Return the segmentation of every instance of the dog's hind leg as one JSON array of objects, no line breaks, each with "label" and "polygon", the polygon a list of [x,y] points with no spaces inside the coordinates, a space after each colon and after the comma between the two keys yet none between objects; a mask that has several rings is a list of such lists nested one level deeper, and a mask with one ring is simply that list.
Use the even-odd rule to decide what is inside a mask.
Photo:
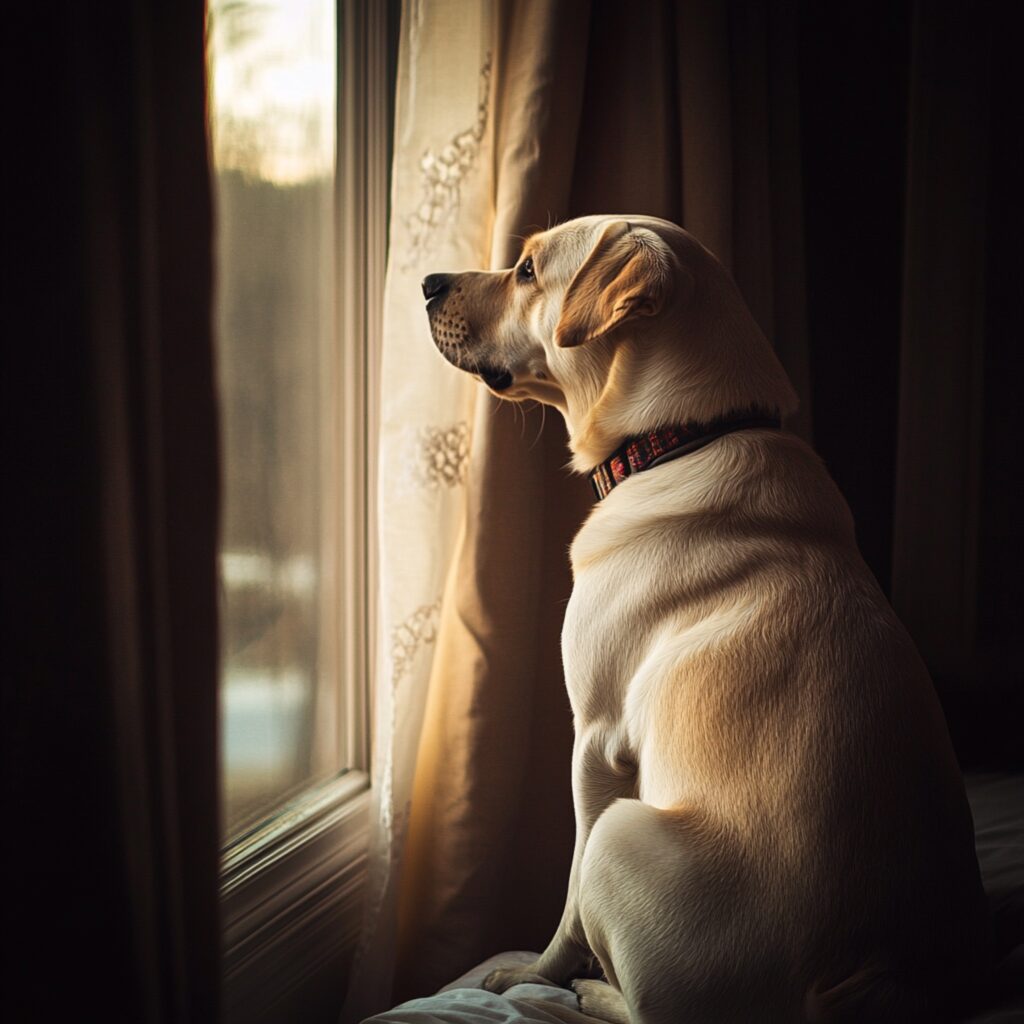
[{"label": "dog's hind leg", "polygon": [[716,827],[705,814],[683,809],[661,810],[634,798],[614,802],[595,823],[581,866],[580,913],[587,940],[615,988],[621,992],[633,1024],[665,1024],[750,1021],[750,1007],[758,1007],[758,1020],[765,1023],[802,1019],[803,991],[790,991],[787,966],[771,931],[773,916],[758,904],[760,887],[725,832]]}]

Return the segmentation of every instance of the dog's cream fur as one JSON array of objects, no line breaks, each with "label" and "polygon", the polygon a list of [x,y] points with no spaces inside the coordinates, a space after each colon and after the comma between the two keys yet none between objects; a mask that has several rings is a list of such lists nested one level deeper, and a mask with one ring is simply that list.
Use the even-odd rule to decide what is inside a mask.
[{"label": "dog's cream fur", "polygon": [[[582,1009],[611,1020],[666,1022],[841,1020],[879,1022],[940,1019],[969,980],[984,948],[986,921],[969,812],[940,709],[921,659],[857,551],[850,511],[818,459],[802,441],[784,432],[756,429],[727,434],[696,452],[629,478],[596,506],[571,547],[575,585],[564,623],[562,657],[577,732],[572,767],[577,839],[565,911],[556,935],[532,969],[494,972],[484,984],[496,991],[530,978],[565,985],[596,955],[612,988],[590,980],[576,983]],[[749,409],[786,414],[796,406],[792,387],[726,271],[696,240],[674,225],[648,217],[587,217],[532,236],[514,270],[435,278],[428,308],[434,339],[447,359],[496,386],[504,398],[533,398],[558,407],[567,421],[575,469],[588,472],[630,436],[673,423],[703,422]]]}]

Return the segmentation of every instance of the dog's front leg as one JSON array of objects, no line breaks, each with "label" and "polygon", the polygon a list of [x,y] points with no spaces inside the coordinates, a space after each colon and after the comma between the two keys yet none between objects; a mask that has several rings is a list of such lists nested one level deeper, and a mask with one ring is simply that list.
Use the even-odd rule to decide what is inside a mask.
[{"label": "dog's front leg", "polygon": [[502,992],[516,984],[530,982],[562,986],[585,972],[593,955],[580,920],[579,909],[579,880],[580,866],[590,833],[599,816],[616,799],[635,796],[637,791],[636,764],[624,744],[624,729],[603,724],[577,730],[573,754],[572,777],[576,824],[576,838],[565,906],[560,923],[549,945],[534,964],[492,971],[484,980],[483,987],[493,992]]}]

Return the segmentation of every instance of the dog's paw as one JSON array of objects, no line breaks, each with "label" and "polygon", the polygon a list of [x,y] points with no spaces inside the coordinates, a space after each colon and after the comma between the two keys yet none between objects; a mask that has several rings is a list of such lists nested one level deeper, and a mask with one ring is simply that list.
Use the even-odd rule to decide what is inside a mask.
[{"label": "dog's paw", "polygon": [[627,1006],[621,993],[606,982],[593,979],[578,978],[570,983],[570,987],[576,994],[580,1011],[589,1016],[614,1024],[630,1024],[630,1018]]},{"label": "dog's paw", "polygon": [[515,968],[498,968],[490,972],[483,980],[481,988],[499,994],[516,985],[529,983],[557,987],[554,982],[538,974],[529,965]]}]

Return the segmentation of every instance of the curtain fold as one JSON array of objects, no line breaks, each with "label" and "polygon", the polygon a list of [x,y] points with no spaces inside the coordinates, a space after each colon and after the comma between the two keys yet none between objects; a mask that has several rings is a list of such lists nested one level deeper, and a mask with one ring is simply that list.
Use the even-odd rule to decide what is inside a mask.
[{"label": "curtain fold", "polygon": [[28,46],[31,74],[40,91],[18,138],[22,158],[13,192],[27,220],[17,248],[5,240],[5,317],[17,309],[14,349],[5,348],[4,407],[13,453],[15,531],[5,534],[4,601],[9,643],[5,683],[6,779],[13,787],[15,905],[7,935],[18,943],[4,1006],[19,1019],[100,1018],[115,1021],[216,1021],[219,1001],[216,531],[218,506],[217,443],[210,322],[211,220],[205,129],[204,4],[165,7],[120,3],[69,7],[46,25],[11,26],[12,38],[40,41],[41,53]]},{"label": "curtain fold", "polygon": [[893,603],[919,645],[928,653],[931,671],[945,677],[962,678],[969,673],[976,646],[977,555],[982,414],[989,131],[988,118],[992,45],[989,25],[983,25],[964,39],[957,28],[958,13],[944,4],[926,12],[919,6],[915,12],[911,66],[898,439],[893,544]]},{"label": "curtain fold", "polygon": [[[561,914],[574,830],[569,780],[572,728],[558,650],[561,621],[571,583],[566,549],[592,501],[585,479],[570,476],[564,426],[559,415],[502,404],[441,360],[430,339],[417,282],[428,272],[511,266],[525,235],[568,217],[595,212],[656,214],[692,227],[728,263],[750,269],[745,284],[797,383],[807,380],[804,328],[798,311],[802,274],[798,185],[776,201],[780,176],[799,183],[797,134],[783,105],[793,97],[778,85],[795,44],[792,21],[779,24],[775,8],[753,20],[710,2],[644,4],[627,10],[608,2],[510,1],[503,3],[405,3],[400,44],[390,259],[386,295],[381,443],[381,600],[383,673],[376,702],[375,794],[378,801],[367,918],[343,1020],[358,1020],[398,998],[430,991],[497,949],[543,947]],[[423,464],[424,457],[451,466],[442,483]],[[739,230],[748,209],[760,215],[756,230]]]},{"label": "curtain fold", "polygon": [[974,763],[1024,763],[1024,697],[1020,624],[1024,609],[1019,536],[1009,520],[1024,485],[1019,454],[1020,422],[1008,411],[1018,406],[1010,389],[1012,350],[1024,332],[1019,296],[1023,279],[1019,246],[1012,243],[1024,226],[1018,181],[1024,170],[1021,134],[1009,107],[1014,79],[1009,13],[999,5],[982,4],[967,35],[958,4],[914,4],[911,40],[899,379],[899,410],[892,517],[892,602],[925,656],[946,709],[962,761]]},{"label": "curtain fold", "polygon": [[1024,606],[1015,500],[1022,483],[1014,361],[1022,334],[1020,233],[1024,228],[1018,181],[1024,173],[1021,134],[1014,119],[1016,60],[1008,9],[985,2],[968,11],[956,3],[873,2],[858,10],[807,6],[801,11],[799,56],[804,210],[816,447],[852,508],[861,552],[909,629],[932,673],[963,766],[1019,766],[1024,753],[1018,738],[1024,722],[1019,623]]}]

